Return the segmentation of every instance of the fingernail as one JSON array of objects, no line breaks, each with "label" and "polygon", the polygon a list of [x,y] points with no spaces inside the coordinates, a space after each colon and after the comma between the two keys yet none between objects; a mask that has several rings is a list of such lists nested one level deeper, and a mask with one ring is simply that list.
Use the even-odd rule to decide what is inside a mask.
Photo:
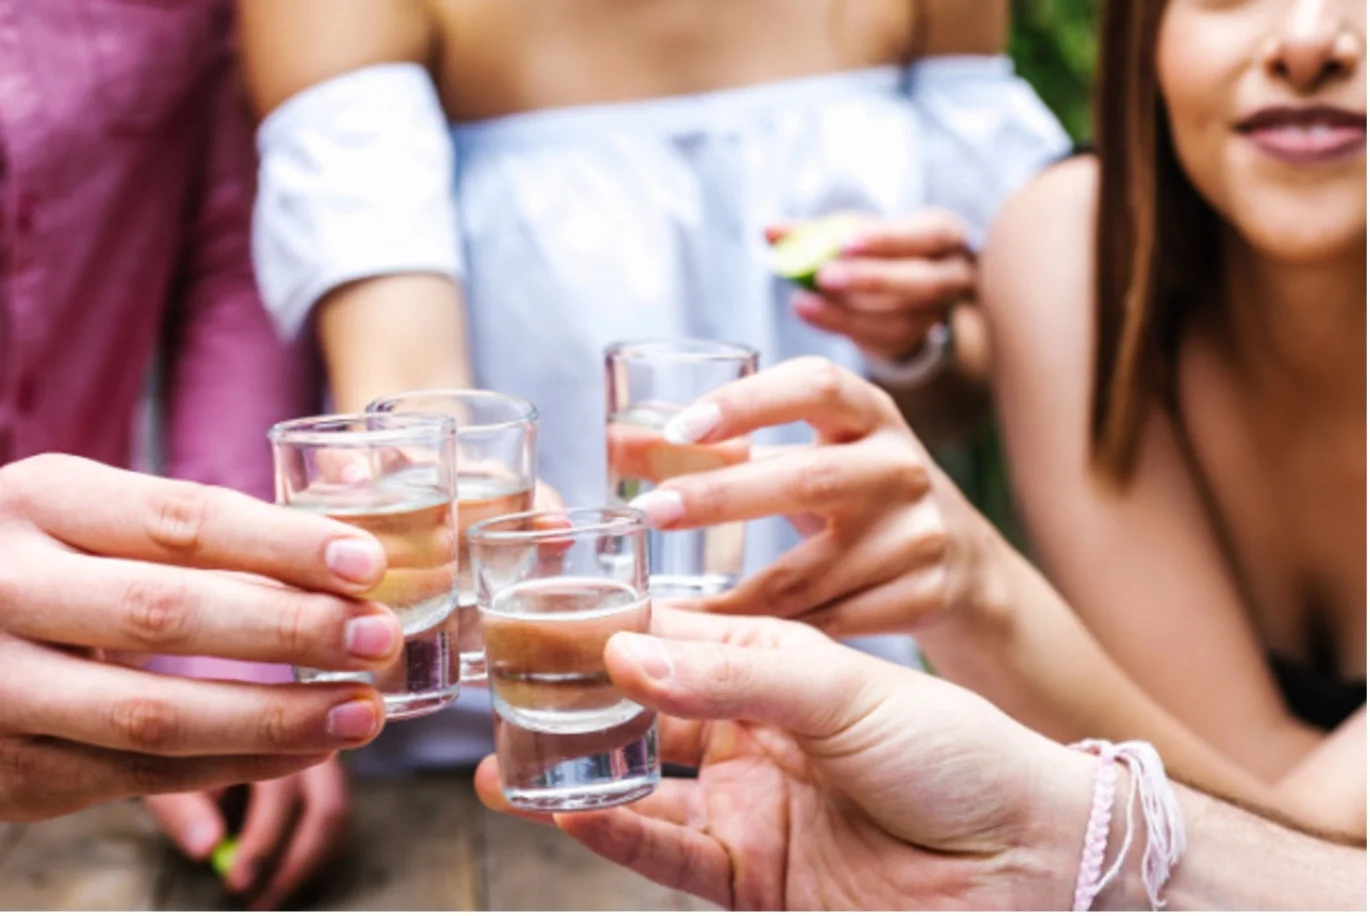
[{"label": "fingernail", "polygon": [[792,302],[796,311],[802,315],[810,315],[820,313],[825,303],[821,296],[808,292],[799,292],[794,295]]},{"label": "fingernail", "polygon": [[710,402],[704,402],[693,405],[678,413],[668,421],[663,430],[663,437],[669,442],[675,444],[689,444],[698,442],[716,429],[722,419],[721,409],[715,404]]},{"label": "fingernail", "polygon": [[664,644],[660,639],[642,634],[623,633],[614,637],[620,651],[627,655],[648,678],[659,681],[669,679],[673,673],[673,664]]},{"label": "fingernail", "polygon": [[213,821],[196,821],[187,826],[182,838],[183,845],[191,856],[198,859],[210,855],[218,842],[220,833],[219,826]]},{"label": "fingernail", "polygon": [[351,655],[361,658],[374,660],[387,658],[392,652],[400,636],[397,625],[391,617],[379,614],[369,614],[349,620],[345,628],[345,641],[347,650]]},{"label": "fingernail", "polygon": [[640,496],[630,502],[630,507],[644,512],[650,525],[654,527],[668,526],[680,520],[684,513],[683,498],[679,492],[669,489],[657,489]]},{"label": "fingernail", "polygon": [[864,249],[868,240],[867,236],[857,235],[848,239],[842,244],[841,249],[842,254],[847,255],[860,254]]},{"label": "fingernail", "polygon": [[380,724],[378,713],[373,703],[362,700],[354,700],[339,705],[330,710],[326,719],[326,730],[331,737],[350,741],[370,738],[376,731]]},{"label": "fingernail", "polygon": [[845,289],[851,283],[851,273],[846,267],[835,263],[829,263],[820,268],[816,277],[817,284],[823,288],[833,290]]},{"label": "fingernail", "polygon": [[345,538],[331,541],[326,547],[324,555],[325,564],[332,572],[340,577],[359,584],[368,585],[376,581],[385,569],[386,559],[379,545],[372,542],[354,538]]}]

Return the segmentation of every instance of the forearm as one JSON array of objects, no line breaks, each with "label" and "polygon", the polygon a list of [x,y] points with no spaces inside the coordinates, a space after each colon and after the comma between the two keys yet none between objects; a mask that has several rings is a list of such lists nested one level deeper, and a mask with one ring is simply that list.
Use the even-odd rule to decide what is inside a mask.
[{"label": "forearm", "polygon": [[473,380],[468,350],[464,302],[452,279],[430,274],[399,274],[362,280],[337,288],[322,300],[316,311],[317,328],[335,410],[358,411],[375,398],[413,389],[448,387],[470,388]]},{"label": "forearm", "polygon": [[[1366,906],[1366,849],[1336,843],[1306,835],[1182,785],[1174,786],[1187,836],[1187,847],[1162,895],[1169,909],[1186,911],[1241,910],[1364,910]],[[1097,910],[1133,910],[1150,908],[1141,877],[1142,855],[1146,845],[1135,840],[1118,880],[1104,891],[1096,903]],[[1115,807],[1109,855],[1122,847],[1125,797],[1120,791]]]},{"label": "forearm", "polygon": [[1198,738],[1151,699],[1115,665],[1048,582],[997,534],[987,534],[982,549],[990,557],[980,576],[985,581],[972,608],[963,608],[917,631],[916,636],[940,674],[989,698],[1007,713],[1056,740],[1067,742],[1093,737],[1118,741],[1140,739],[1154,743],[1173,770],[1232,796],[1266,804],[1274,802],[1272,790]]}]

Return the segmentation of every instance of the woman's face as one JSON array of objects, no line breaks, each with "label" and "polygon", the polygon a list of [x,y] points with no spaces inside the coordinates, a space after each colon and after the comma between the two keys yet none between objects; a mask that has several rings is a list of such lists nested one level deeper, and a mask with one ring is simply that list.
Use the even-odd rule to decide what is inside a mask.
[{"label": "woman's face", "polygon": [[1157,52],[1159,78],[1178,159],[1195,187],[1243,238],[1264,256],[1291,263],[1318,263],[1366,248],[1366,0],[1170,0],[1162,21]]}]

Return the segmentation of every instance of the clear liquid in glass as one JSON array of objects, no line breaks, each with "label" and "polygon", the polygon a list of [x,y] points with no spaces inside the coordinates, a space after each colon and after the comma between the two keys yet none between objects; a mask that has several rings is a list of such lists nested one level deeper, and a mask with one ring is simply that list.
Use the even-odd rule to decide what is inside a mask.
[{"label": "clear liquid in glass", "polygon": [[[609,416],[607,431],[607,443],[610,495],[617,505],[626,504],[671,477],[718,469],[748,461],[751,446],[746,436],[711,444],[677,444],[667,441],[661,433],[668,420],[682,409],[679,405],[646,403]],[[668,532],[652,531],[649,536],[652,594],[658,597],[686,597],[721,593],[735,586],[742,573],[745,527],[743,523],[732,523],[689,531]]]},{"label": "clear liquid in glass", "polygon": [[457,536],[450,497],[439,490],[397,480],[354,492],[332,490],[321,484],[316,495],[304,490],[290,505],[294,508],[320,513],[373,534],[385,548],[389,568],[380,584],[362,597],[386,605],[399,619],[406,640],[397,663],[378,672],[333,672],[296,667],[296,679],[302,682],[360,681],[373,684],[384,697],[388,719],[404,719],[426,714],[448,705],[458,697],[460,689],[457,568],[455,542]]},{"label": "clear liquid in glass", "polygon": [[602,661],[605,644],[615,632],[648,632],[651,600],[611,580],[572,577],[531,581],[512,587],[481,608],[485,632],[487,666],[495,724],[495,743],[506,797],[514,807],[533,810],[582,810],[626,803],[650,793],[660,780],[656,714],[625,698],[611,682]]},{"label": "clear liquid in glass", "polygon": [[511,473],[468,471],[460,471],[458,477],[458,504],[459,548],[458,571],[460,592],[459,615],[461,678],[466,685],[483,685],[486,680],[486,664],[483,637],[466,531],[473,525],[502,515],[526,512],[532,508],[533,492],[531,485]]}]

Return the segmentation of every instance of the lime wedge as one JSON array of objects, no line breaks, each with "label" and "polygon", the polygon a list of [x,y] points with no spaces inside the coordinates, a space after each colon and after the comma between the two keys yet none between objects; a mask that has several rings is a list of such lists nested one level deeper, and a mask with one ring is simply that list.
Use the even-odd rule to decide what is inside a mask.
[{"label": "lime wedge", "polygon": [[236,838],[226,838],[215,847],[210,856],[210,863],[214,872],[221,877],[226,877],[233,866],[240,841]]},{"label": "lime wedge", "polygon": [[810,290],[816,289],[816,274],[823,265],[839,255],[843,244],[856,228],[857,220],[850,215],[836,215],[815,219],[798,225],[788,234],[773,245],[770,265],[774,274]]}]

